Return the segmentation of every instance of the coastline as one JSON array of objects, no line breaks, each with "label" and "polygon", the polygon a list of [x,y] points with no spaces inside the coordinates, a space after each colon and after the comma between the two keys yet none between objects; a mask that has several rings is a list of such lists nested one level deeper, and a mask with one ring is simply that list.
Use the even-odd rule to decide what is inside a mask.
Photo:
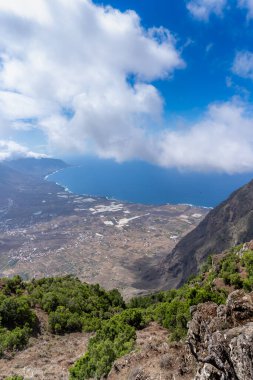
[{"label": "coastline", "polygon": [[[211,210],[215,207],[197,205],[189,203],[172,203],[168,202],[160,203],[147,203],[137,202],[110,197],[105,195],[97,195],[85,193],[78,193],[70,190],[68,186],[55,181],[54,180],[50,181],[50,177],[53,175],[63,171],[68,168],[62,168],[48,174],[44,177],[44,181],[48,181],[54,183],[59,186],[66,192],[73,195],[93,198],[97,200],[99,199],[103,199],[107,201],[118,202],[126,204],[149,206],[160,207],[168,205],[171,206],[188,206],[192,208],[197,208]],[[79,166],[73,166],[76,167],[81,167],[81,165],[77,165]]]}]

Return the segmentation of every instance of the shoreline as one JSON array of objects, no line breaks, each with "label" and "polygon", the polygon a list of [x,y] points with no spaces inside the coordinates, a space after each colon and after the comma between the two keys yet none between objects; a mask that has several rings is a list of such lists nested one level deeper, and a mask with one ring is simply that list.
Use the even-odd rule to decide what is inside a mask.
[{"label": "shoreline", "polygon": [[[123,200],[111,197],[104,195],[96,195],[84,193],[77,193],[72,191],[65,185],[55,181],[50,181],[49,177],[60,172],[68,168],[69,167],[65,168],[62,168],[55,171],[46,175],[43,179],[46,181],[54,183],[59,186],[66,192],[73,195],[80,196],[88,197],[96,199],[105,199],[106,201],[119,202],[127,204],[133,204],[147,206],[160,207],[168,205],[177,206],[188,206],[193,208],[197,208],[211,210],[215,207],[213,207],[197,205],[189,203],[172,203],[168,202],[162,203],[150,203],[134,202],[126,200]],[[77,167],[81,167],[79,164],[78,166],[74,166]]]}]

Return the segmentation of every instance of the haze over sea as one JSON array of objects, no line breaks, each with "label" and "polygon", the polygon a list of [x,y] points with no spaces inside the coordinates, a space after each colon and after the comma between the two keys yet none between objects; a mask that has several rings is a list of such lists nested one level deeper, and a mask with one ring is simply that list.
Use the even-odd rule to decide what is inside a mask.
[{"label": "haze over sea", "polygon": [[49,176],[48,179],[58,183],[68,188],[71,192],[93,196],[99,196],[136,203],[151,204],[164,204],[168,203],[175,204],[185,203],[209,207],[214,207],[225,199],[235,190],[250,181],[253,177],[253,173],[238,174],[234,175],[215,173],[182,172],[175,169],[165,169],[146,163],[137,161],[118,164],[111,160],[101,160],[93,158],[86,158],[76,166],[70,167]]}]

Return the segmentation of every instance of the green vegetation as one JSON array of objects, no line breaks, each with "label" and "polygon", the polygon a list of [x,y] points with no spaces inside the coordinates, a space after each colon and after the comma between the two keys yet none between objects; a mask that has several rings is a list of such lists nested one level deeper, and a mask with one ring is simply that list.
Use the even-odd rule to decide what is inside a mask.
[{"label": "green vegetation", "polygon": [[125,304],[120,293],[116,290],[109,291],[107,292],[98,285],[89,285],[81,283],[79,279],[69,276],[58,278],[46,278],[25,283],[18,275],[11,279],[2,279],[0,285],[0,355],[2,355],[7,351],[13,351],[21,349],[27,344],[30,336],[38,331],[38,324],[34,308],[39,307],[49,314],[49,329],[52,333],[59,334],[80,331],[95,331],[99,329],[103,320],[107,320],[114,315],[125,309]]},{"label": "green vegetation", "polygon": [[87,352],[84,357],[83,357],[77,361],[70,371],[70,380],[78,379],[100,378],[108,374],[114,361],[118,358],[128,353],[133,349],[136,337],[136,329],[141,329],[145,327],[150,320],[142,309],[128,309],[112,317],[108,321],[104,321],[94,337],[90,339]]},{"label": "green vegetation", "polygon": [[96,331],[100,326],[102,321],[108,319],[117,313],[125,309],[125,304],[122,297],[116,289],[107,292],[98,285],[90,285],[83,283],[77,278],[70,276],[59,278],[46,278],[31,282],[26,285],[26,289],[28,290],[30,299],[33,305],[38,305],[49,314],[49,327],[52,333],[60,334],[77,331]]},{"label": "green vegetation", "polygon": [[223,257],[217,265],[217,267],[212,269],[213,275],[214,277],[223,279],[225,285],[232,286],[236,289],[244,288],[245,291],[253,291],[253,251],[249,250],[242,250],[242,245],[232,248],[229,253]]},{"label": "green vegetation", "polygon": [[135,328],[123,322],[118,318],[113,317],[108,321],[104,321],[101,327],[93,338],[90,339],[87,352],[84,357],[77,361],[76,363],[70,371],[70,379],[79,379],[100,378],[108,374],[115,359],[124,355],[133,349],[136,337]]},{"label": "green vegetation", "polygon": [[[143,297],[135,297],[125,304],[118,290],[106,291],[98,285],[89,285],[84,283],[72,276],[53,278],[47,278],[25,282],[18,275],[11,279],[0,279],[0,350],[1,356],[7,351],[22,349],[27,343],[30,336],[38,331],[37,320],[34,309],[41,308],[49,315],[49,330],[54,334],[64,334],[76,331],[95,332],[89,342],[86,354],[75,363],[70,370],[70,380],[106,377],[110,370],[113,362],[118,358],[134,349],[136,337],[136,330],[142,329],[151,321],[155,321],[168,329],[171,340],[180,340],[185,337],[187,330],[187,324],[190,319],[190,307],[206,301],[210,301],[220,304],[225,303],[228,292],[234,289],[243,288],[247,291],[253,291],[253,250],[244,250],[239,246],[222,255],[208,258],[198,276],[192,276],[184,286],[177,290],[164,291]],[[10,379],[19,379],[19,377],[14,377]]]},{"label": "green vegetation", "polygon": [[13,376],[5,378],[5,380],[23,380],[25,379],[21,376],[15,375],[17,376]]},{"label": "green vegetation", "polygon": [[2,356],[5,351],[11,351],[21,349],[26,345],[32,333],[35,332],[37,321],[35,313],[31,308],[30,298],[19,293],[24,289],[22,280],[17,276],[10,280],[6,279],[1,280],[2,289],[0,292],[0,356]]},{"label": "green vegetation", "polygon": [[225,302],[226,298],[226,292],[215,288],[210,281],[203,278],[196,277],[187,284],[178,290],[170,290],[143,297],[134,297],[127,305],[127,309],[112,317],[107,321],[103,322],[95,337],[90,339],[87,352],[84,357],[78,360],[70,370],[70,380],[76,380],[105,377],[109,372],[113,363],[116,359],[129,352],[134,347],[135,335],[135,330],[142,329],[151,321],[156,321],[170,331],[170,340],[180,340],[186,335],[187,329],[187,324],[190,319],[190,306],[203,302],[212,301],[220,304]]}]

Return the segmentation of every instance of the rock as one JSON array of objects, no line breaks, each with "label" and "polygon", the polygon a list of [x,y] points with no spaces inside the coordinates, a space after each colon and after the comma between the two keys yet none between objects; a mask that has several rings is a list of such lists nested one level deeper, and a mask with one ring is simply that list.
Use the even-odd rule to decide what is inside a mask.
[{"label": "rock", "polygon": [[194,380],[213,380],[217,379],[224,380],[253,380],[253,293],[247,295],[241,290],[233,292],[229,295],[226,305],[219,306],[211,302],[198,305],[196,310],[193,314],[193,318],[189,325],[188,336],[187,340],[191,351],[199,364],[198,370]]},{"label": "rock", "polygon": [[[170,251],[158,268],[160,268],[156,276],[161,278],[161,285],[165,289],[177,288],[184,284],[191,274],[196,274],[209,255],[229,249],[235,245],[253,240],[253,180],[236,191],[226,200],[209,212],[205,218],[199,225],[180,240],[171,253]],[[253,247],[252,241],[247,247]]]}]

